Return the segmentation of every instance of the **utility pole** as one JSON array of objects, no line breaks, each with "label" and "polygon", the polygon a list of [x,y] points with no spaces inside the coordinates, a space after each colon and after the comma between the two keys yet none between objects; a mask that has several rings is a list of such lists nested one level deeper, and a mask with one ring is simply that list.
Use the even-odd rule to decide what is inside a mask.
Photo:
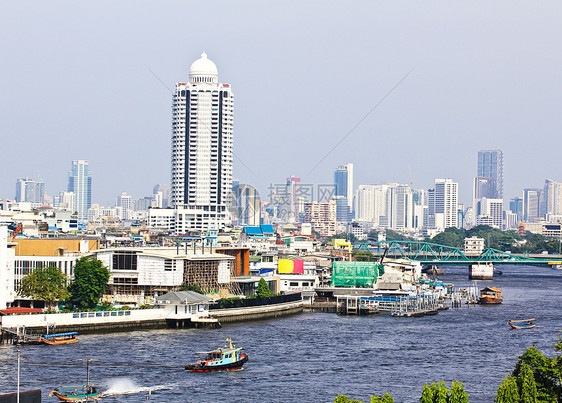
[{"label": "utility pole", "polygon": [[18,341],[17,350],[17,398],[16,402],[19,403],[20,403],[20,345]]}]

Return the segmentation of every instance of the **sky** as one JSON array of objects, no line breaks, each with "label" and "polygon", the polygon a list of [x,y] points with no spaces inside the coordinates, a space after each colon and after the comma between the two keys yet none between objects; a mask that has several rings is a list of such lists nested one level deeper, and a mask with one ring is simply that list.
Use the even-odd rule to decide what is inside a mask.
[{"label": "sky", "polygon": [[471,204],[471,178],[475,176],[478,150],[501,149],[504,153],[504,198],[520,196],[524,187],[542,187],[546,178],[562,181],[562,24],[562,3],[558,1],[297,1],[4,1],[0,1],[0,140],[1,149],[0,198],[14,199],[16,178],[28,177],[45,180],[46,193],[54,195],[66,189],[71,160],[88,159],[93,176],[93,202],[109,206],[123,190],[138,198],[151,194],[154,184],[170,182],[171,131],[171,91],[176,82],[188,81],[189,66],[205,51],[218,67],[219,81],[231,84],[235,95],[234,142],[234,177],[257,188],[266,200],[270,185],[282,183],[289,176],[298,176],[304,184],[331,184],[334,170],[341,163],[354,162],[355,185],[390,182],[413,183],[415,188],[431,188],[435,178],[451,178],[459,183],[459,202]]}]

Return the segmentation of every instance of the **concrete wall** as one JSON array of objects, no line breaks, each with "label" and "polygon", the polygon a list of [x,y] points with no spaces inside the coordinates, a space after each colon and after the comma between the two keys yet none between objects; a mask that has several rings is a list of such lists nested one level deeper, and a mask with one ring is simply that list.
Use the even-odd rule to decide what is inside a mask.
[{"label": "concrete wall", "polygon": [[220,323],[243,322],[253,320],[267,319],[295,314],[303,311],[303,301],[292,302],[272,305],[245,308],[223,309],[210,311],[211,316],[219,320]]}]

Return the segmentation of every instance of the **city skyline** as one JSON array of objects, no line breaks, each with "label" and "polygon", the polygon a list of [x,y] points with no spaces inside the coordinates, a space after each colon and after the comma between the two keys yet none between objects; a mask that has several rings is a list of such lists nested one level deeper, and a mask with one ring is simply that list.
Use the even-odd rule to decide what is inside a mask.
[{"label": "city skyline", "polygon": [[[561,90],[556,67],[560,60],[558,16],[562,5],[551,1],[537,6],[499,2],[466,8],[444,2],[427,5],[411,5],[408,12],[395,3],[360,3],[352,10],[340,4],[321,5],[314,3],[299,7],[300,17],[295,19],[292,7],[278,5],[250,7],[250,23],[237,4],[161,6],[155,14],[142,4],[124,2],[108,9],[97,5],[62,8],[59,13],[38,1],[32,9],[20,4],[3,4],[0,28],[4,38],[22,32],[2,46],[7,62],[0,68],[5,86],[0,119],[7,149],[19,149],[22,137],[42,147],[30,147],[27,153],[8,153],[5,157],[11,169],[0,176],[0,198],[12,197],[14,179],[21,177],[43,178],[50,196],[65,189],[65,167],[71,159],[88,159],[97,176],[94,200],[105,204],[125,190],[136,197],[148,193],[154,183],[169,183],[169,101],[174,82],[186,74],[186,66],[205,48],[221,66],[225,80],[237,86],[236,144],[233,176],[267,194],[267,185],[289,175],[286,169],[307,183],[331,183],[332,168],[345,160],[354,163],[356,184],[391,182],[410,183],[410,169],[415,188],[431,188],[434,178],[449,177],[459,183],[460,201],[470,204],[474,154],[483,148],[504,150],[504,200],[521,195],[524,188],[541,187],[546,177],[558,180],[562,165],[555,153],[559,145]],[[205,16],[229,16],[230,26],[209,27]],[[176,21],[188,11],[201,16],[188,27]],[[363,121],[364,116],[414,67],[412,73]],[[193,31],[202,39],[185,44],[185,33]],[[312,170],[325,154],[343,138],[342,143]],[[338,36],[327,47],[322,39]],[[332,81],[342,90],[334,96]],[[46,165],[44,155],[57,155]],[[35,111],[33,120],[26,117],[29,109]],[[76,90],[90,82],[88,91]],[[103,27],[96,21],[108,17]],[[359,121],[360,125],[346,137]]]}]

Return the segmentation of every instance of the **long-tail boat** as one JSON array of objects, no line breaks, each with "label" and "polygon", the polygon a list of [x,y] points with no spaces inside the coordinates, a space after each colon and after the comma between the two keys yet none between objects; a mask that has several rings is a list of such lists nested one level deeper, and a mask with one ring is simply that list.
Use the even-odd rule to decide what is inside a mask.
[{"label": "long-tail boat", "polygon": [[514,329],[526,329],[535,328],[536,324],[534,323],[535,319],[531,318],[532,319],[514,320],[509,320],[507,323]]},{"label": "long-tail boat", "polygon": [[79,341],[76,336],[79,332],[68,332],[70,333],[65,333],[45,335],[40,336],[39,341],[45,344],[50,345],[73,344]]},{"label": "long-tail boat", "polygon": [[188,364],[185,367],[186,370],[194,372],[206,372],[226,370],[232,370],[241,369],[244,363],[248,361],[247,355],[241,353],[242,347],[237,347],[232,343],[231,339],[226,339],[229,344],[228,345],[209,352],[201,352],[197,354],[205,354],[205,358],[194,363]]},{"label": "long-tail boat", "polygon": [[50,392],[49,397],[56,396],[60,401],[71,402],[97,402],[102,396],[102,392],[98,391],[97,385],[90,383],[90,364],[93,360],[89,359],[87,361],[87,373],[86,384],[81,386],[60,387],[55,389]]}]

